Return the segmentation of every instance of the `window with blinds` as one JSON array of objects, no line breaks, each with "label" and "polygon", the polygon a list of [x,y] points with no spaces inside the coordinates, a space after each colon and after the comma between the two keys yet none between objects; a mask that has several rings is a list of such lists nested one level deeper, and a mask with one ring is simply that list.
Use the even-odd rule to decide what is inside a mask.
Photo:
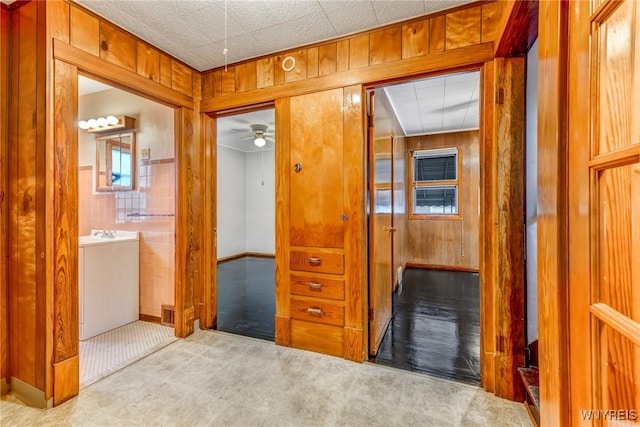
[{"label": "window with blinds", "polygon": [[411,217],[420,217],[447,216],[456,217],[460,214],[459,209],[459,177],[460,161],[458,148],[448,148],[444,149],[418,150],[411,152],[410,170],[410,187],[413,193],[411,211]]}]

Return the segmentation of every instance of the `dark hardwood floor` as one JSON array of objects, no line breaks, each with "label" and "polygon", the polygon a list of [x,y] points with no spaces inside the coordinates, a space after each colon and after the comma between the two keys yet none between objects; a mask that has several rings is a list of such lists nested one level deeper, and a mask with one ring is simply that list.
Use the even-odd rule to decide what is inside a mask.
[{"label": "dark hardwood floor", "polygon": [[220,263],[217,272],[217,301],[218,305],[217,330],[273,341],[275,337],[274,323],[275,307],[275,266],[273,258],[262,258],[249,256]]},{"label": "dark hardwood floor", "polygon": [[409,269],[405,272],[401,294],[394,296],[394,314],[374,362],[379,364],[459,381],[475,385],[480,385],[480,368],[479,277],[477,273],[414,269]]}]

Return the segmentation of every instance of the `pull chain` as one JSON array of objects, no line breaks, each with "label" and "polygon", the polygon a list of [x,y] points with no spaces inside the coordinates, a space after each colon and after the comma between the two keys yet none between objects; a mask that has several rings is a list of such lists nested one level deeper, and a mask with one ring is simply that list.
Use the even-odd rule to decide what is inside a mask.
[{"label": "pull chain", "polygon": [[224,65],[225,73],[227,70],[228,59],[227,36],[227,0],[224,0],[224,48],[222,54],[223,52],[224,58]]}]

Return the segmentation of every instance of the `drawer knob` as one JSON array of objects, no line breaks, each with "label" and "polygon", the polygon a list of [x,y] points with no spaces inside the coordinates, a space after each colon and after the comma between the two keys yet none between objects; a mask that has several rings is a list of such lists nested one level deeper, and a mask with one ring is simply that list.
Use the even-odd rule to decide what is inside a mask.
[{"label": "drawer knob", "polygon": [[309,289],[315,291],[320,291],[322,286],[320,283],[312,283],[311,281],[308,285]]},{"label": "drawer knob", "polygon": [[316,316],[321,316],[322,314],[322,310],[319,308],[315,308],[311,307],[307,309],[308,314]]},{"label": "drawer knob", "polygon": [[307,264],[310,266],[320,266],[321,264],[321,259],[316,257],[308,257],[306,260]]}]

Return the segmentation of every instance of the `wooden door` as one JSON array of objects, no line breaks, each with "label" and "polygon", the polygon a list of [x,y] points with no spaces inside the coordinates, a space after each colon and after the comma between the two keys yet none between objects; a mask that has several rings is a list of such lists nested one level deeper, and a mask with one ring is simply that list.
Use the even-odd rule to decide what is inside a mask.
[{"label": "wooden door", "polygon": [[570,71],[569,80],[569,193],[570,342],[571,412],[572,425],[637,425],[640,421],[640,296],[640,3],[634,0],[571,2],[569,44]]},{"label": "wooden door", "polygon": [[343,106],[343,90],[336,90],[321,92],[291,98],[290,143],[291,166],[288,171],[290,175],[290,246],[328,248],[343,248],[345,227],[344,212],[344,199]]},{"label": "wooden door", "polygon": [[370,100],[369,132],[370,202],[369,254],[370,262],[369,297],[369,351],[371,355],[376,355],[390,321],[392,313],[393,272],[393,238],[395,229],[393,225],[393,137],[377,135],[372,114],[374,110],[373,106],[374,98],[372,93]]}]

